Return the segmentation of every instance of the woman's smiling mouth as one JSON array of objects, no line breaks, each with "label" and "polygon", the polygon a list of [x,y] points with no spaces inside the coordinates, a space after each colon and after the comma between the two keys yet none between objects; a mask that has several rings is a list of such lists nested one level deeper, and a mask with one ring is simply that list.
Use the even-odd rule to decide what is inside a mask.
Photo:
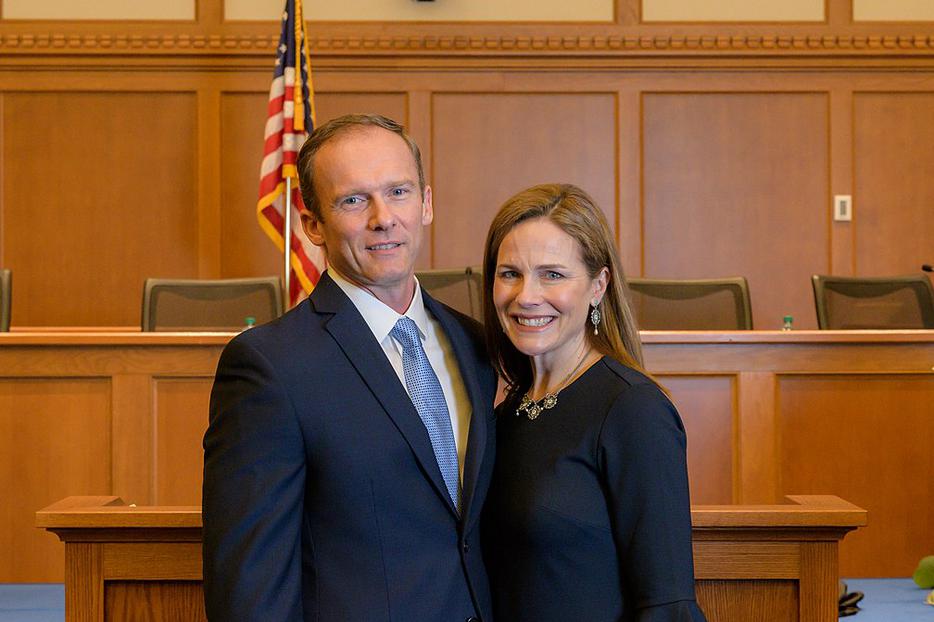
[{"label": "woman's smiling mouth", "polygon": [[522,326],[533,327],[539,327],[544,326],[550,323],[555,319],[551,316],[539,317],[527,317],[515,316],[515,321]]}]

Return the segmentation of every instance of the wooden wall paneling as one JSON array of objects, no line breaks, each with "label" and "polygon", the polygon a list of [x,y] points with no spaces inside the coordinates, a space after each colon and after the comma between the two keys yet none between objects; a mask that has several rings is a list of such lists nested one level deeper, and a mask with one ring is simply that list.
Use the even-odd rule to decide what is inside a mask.
[{"label": "wooden wall paneling", "polygon": [[855,92],[854,97],[854,187],[855,273],[861,275],[888,275],[919,272],[921,263],[934,263],[934,185],[931,174],[934,157],[934,92]]},{"label": "wooden wall paneling", "polygon": [[[422,89],[409,92],[407,96],[407,109],[404,121],[407,131],[419,146],[426,182],[430,187],[433,179],[431,127],[432,123],[432,96],[430,91]],[[435,225],[433,221],[426,232],[427,235],[416,261],[416,268],[420,269],[431,268],[434,264],[434,241]]]},{"label": "wooden wall paneling", "polygon": [[[401,86],[396,78],[388,80],[384,75],[382,80],[358,86],[353,91],[345,92],[330,90],[317,92],[315,100],[316,104],[317,120],[319,125],[342,115],[350,113],[373,112],[387,116],[401,123],[409,122],[409,112],[410,108],[407,92],[396,90]],[[387,88],[387,83],[393,83],[397,88],[391,90]]]},{"label": "wooden wall paneling", "polygon": [[[495,93],[504,90],[530,90],[524,88],[511,89],[514,80],[538,86],[537,90],[545,90],[540,74],[504,71],[502,67],[495,65],[478,70],[483,64],[467,69],[457,65],[435,64],[426,61],[414,66],[400,65],[386,66],[378,64],[364,68],[350,65],[332,66],[318,72],[315,77],[316,93],[327,95],[335,104],[345,106],[334,113],[373,111],[383,97],[387,97],[392,108],[382,112],[399,121],[412,116],[414,110],[407,100],[410,95],[423,91],[435,94],[448,92]],[[402,114],[390,115],[392,111]],[[530,78],[523,82],[522,77]]]},{"label": "wooden wall paneling", "polygon": [[641,184],[642,174],[641,93],[631,86],[617,92],[617,111],[619,132],[617,142],[618,163],[617,174],[617,181],[619,208],[616,215],[615,229],[617,236],[617,243],[624,272],[627,277],[643,275],[643,240],[642,189]]},{"label": "wooden wall paneling", "polygon": [[[196,276],[197,270],[196,150],[194,141],[195,101],[191,93],[171,92],[7,92],[4,120],[4,247],[6,264],[17,273],[13,315],[18,325],[138,325],[143,278],[150,276]],[[55,119],[55,130],[36,132],[36,119]]]},{"label": "wooden wall paneling", "polygon": [[[116,73],[103,80],[100,72],[60,74],[58,84],[78,91],[68,96],[85,94],[88,89],[104,89],[99,95],[121,97],[128,92],[132,96],[139,96],[141,90],[158,92],[160,98],[168,92],[177,95],[198,93],[194,107],[197,126],[193,132],[194,142],[183,148],[191,151],[189,159],[196,159],[193,178],[197,193],[185,195],[186,202],[196,202],[197,224],[191,222],[191,205],[184,206],[186,222],[181,228],[194,226],[193,230],[178,232],[179,227],[165,227],[175,230],[175,238],[180,235],[195,236],[194,246],[183,243],[174,244],[172,253],[148,253],[150,263],[161,263],[170,255],[184,255],[185,270],[173,270],[191,276],[209,275],[220,251],[221,276],[244,276],[250,274],[279,273],[278,252],[256,226],[253,205],[261,144],[262,123],[265,118],[265,85],[268,78],[265,66],[262,71],[243,72],[236,75],[219,74],[213,75],[178,72],[159,75]],[[625,127],[631,123],[632,107],[624,100],[641,90],[676,88],[727,90],[737,88],[737,76],[722,72],[703,72],[690,75],[662,71],[625,73],[625,89],[619,89],[620,73],[592,73],[562,70],[555,81],[542,85],[539,74],[532,72],[414,72],[398,74],[392,78],[394,87],[411,90],[415,97],[439,89],[465,88],[469,91],[496,88],[544,96],[548,93],[543,87],[558,84],[572,97],[579,92],[591,94],[606,91],[615,91],[617,99],[616,185],[618,209],[614,216],[618,223],[621,250],[630,273],[639,274],[640,268],[633,260],[635,240],[626,232],[632,231],[636,216],[632,211],[632,193],[636,191],[627,180],[638,174],[638,166],[629,162],[634,134]],[[839,186],[838,178],[847,176],[845,172],[847,158],[842,155],[847,140],[845,119],[838,96],[856,87],[864,89],[887,85],[894,89],[930,88],[932,80],[930,75],[923,74],[907,77],[894,74],[872,75],[827,73],[816,76],[792,72],[763,72],[742,75],[742,85],[756,89],[775,88],[804,90],[825,87],[830,94],[831,154],[831,186]],[[379,92],[387,85],[386,75],[374,72],[354,72],[329,70],[321,72],[318,83],[326,86],[319,93],[319,108],[327,109],[329,99],[355,98],[364,101],[384,98]],[[830,248],[828,255],[833,261],[825,265],[826,270],[842,273],[848,257],[856,257],[851,250],[848,256],[847,243],[851,241],[845,232],[859,226],[861,200],[857,198],[856,213],[857,222],[852,225],[837,223],[830,224]],[[52,97],[58,96],[33,75],[23,75],[18,82],[11,82],[8,73],[2,84],[14,89],[10,97],[31,97],[33,89]],[[24,239],[10,222],[10,214],[22,209],[19,203],[6,199],[3,217],[6,221],[1,233],[4,261],[10,263],[9,241],[15,236]],[[92,266],[108,263],[107,273],[112,273],[110,257],[100,257],[115,245],[101,244],[96,240],[85,244],[87,259],[80,262]],[[138,286],[135,282],[124,302],[122,325],[137,324]],[[256,97],[255,111],[233,114],[227,100],[239,97]],[[804,296],[807,302],[802,311],[808,319],[814,314],[808,286],[797,279],[790,290]],[[221,130],[212,129],[211,109],[216,109],[209,99],[221,88]],[[31,269],[18,270],[17,291],[22,293],[29,283],[35,283]],[[230,173],[230,160],[255,154],[256,162]],[[829,221],[829,198],[831,193],[830,188],[815,212]],[[412,124],[424,121],[423,113],[407,112],[405,104],[395,107],[406,115]],[[67,310],[60,304],[42,306],[41,312],[64,314]],[[235,144],[228,145],[229,135],[243,129],[242,147]],[[144,239],[141,243],[131,244],[121,241],[124,246],[146,247],[150,245],[146,232],[131,236]],[[30,321],[15,310],[18,325],[33,323],[52,323],[52,319]],[[54,203],[62,203],[63,188],[48,191]],[[216,238],[209,233],[220,217],[220,221],[220,250]],[[83,301],[80,297],[66,296],[56,301],[67,305]],[[912,234],[924,244],[924,227],[914,227]],[[207,152],[215,152],[220,149],[220,173],[216,169],[218,164]],[[776,298],[787,299],[789,295],[778,287],[774,289]],[[130,266],[140,262],[115,260],[117,266]],[[405,102],[405,94],[397,93],[386,96]],[[145,270],[134,282],[152,274],[153,270]],[[113,323],[99,316],[93,323],[98,324]],[[255,131],[247,131],[243,124],[255,123]],[[778,90],[773,92],[791,96],[800,94]],[[5,189],[12,184],[10,175],[6,175]],[[424,256],[418,265],[423,266],[431,261]],[[804,274],[822,271],[811,266]],[[22,304],[29,292],[16,297]],[[895,219],[901,219],[902,210],[895,210]],[[893,210],[887,210],[886,218],[893,218]],[[430,105],[421,104],[419,110],[430,109]],[[334,85],[340,87],[344,92],[333,92]],[[93,313],[99,315],[101,307],[95,306]],[[800,318],[795,325],[807,327]],[[162,133],[175,137],[178,131]],[[428,141],[426,151],[431,152],[432,144]],[[80,236],[86,227],[76,228]],[[71,323],[92,323],[75,319]],[[434,229],[438,232],[443,223],[438,223]],[[471,236],[482,237],[476,232],[471,232]],[[217,193],[215,199],[210,199],[212,193]],[[446,208],[441,201],[439,210]],[[79,252],[71,256],[85,256]],[[89,192],[77,193],[84,197]],[[107,290],[115,289],[105,284]],[[6,150],[10,150],[8,138]],[[14,217],[20,223],[22,217]],[[647,247],[647,255],[653,251]],[[443,243],[436,246],[447,248]],[[212,142],[220,147],[211,147]],[[913,223],[918,218],[909,218]]]},{"label": "wooden wall paneling", "polygon": [[221,234],[220,170],[221,136],[220,94],[216,88],[201,88],[197,93],[197,196],[198,238],[197,242],[198,254],[198,278],[207,279],[220,278],[221,250]]},{"label": "wooden wall paneling", "polygon": [[734,502],[733,477],[736,449],[735,438],[735,390],[732,376],[684,376],[660,376],[659,380],[670,392],[684,424],[688,441],[688,469],[692,504],[730,504]]},{"label": "wooden wall paneling", "polygon": [[[259,227],[256,217],[260,166],[263,150],[263,140],[268,92],[224,92],[221,96],[220,108],[221,112],[220,197],[222,214],[220,231],[221,243],[221,273],[224,278],[282,274],[281,252]],[[402,93],[383,93],[377,92],[347,93],[318,91],[315,98],[317,123],[322,124],[328,120],[349,112],[377,112],[404,122],[407,115],[406,95]]]},{"label": "wooden wall paneling", "polygon": [[222,278],[234,278],[265,275],[282,275],[283,265],[282,254],[260,228],[256,216],[256,204],[258,197],[260,164],[262,160],[264,127],[267,115],[268,93],[223,92],[220,97],[220,123],[221,129],[219,165],[221,217],[220,230],[221,263],[220,270]]},{"label": "wooden wall paneling", "polygon": [[[4,148],[6,138],[5,129],[5,124],[2,120],[6,118],[5,108],[6,94],[0,89],[0,268],[4,268],[8,267],[8,259],[6,255],[3,231],[5,231],[5,214],[7,206],[4,195],[6,163],[5,158],[6,149]],[[0,16],[2,16],[2,2],[0,2]]]},{"label": "wooden wall paneling", "polygon": [[140,505],[155,503],[153,487],[153,419],[150,415],[153,411],[154,398],[151,375],[147,374],[121,374],[112,375],[112,487],[104,492],[119,496],[128,502]]},{"label": "wooden wall paneling", "polygon": [[853,0],[826,0],[825,8],[826,14],[826,22],[829,27],[843,28],[851,26],[853,22],[852,17],[853,12],[852,7]]},{"label": "wooden wall paneling", "polygon": [[575,183],[592,195],[612,224],[617,207],[617,106],[615,93],[436,93],[433,98],[432,143],[435,199],[435,267],[455,267],[479,264],[489,223],[501,204],[513,194],[530,186],[543,183]]},{"label": "wooden wall paneling", "polygon": [[778,445],[778,427],[776,417],[776,378],[774,373],[757,371],[738,373],[738,415],[739,419],[737,439],[737,467],[739,474],[735,498],[735,503],[752,504],[778,503],[782,500],[779,468]]},{"label": "wooden wall paneling", "polygon": [[165,505],[201,505],[203,455],[202,439],[207,428],[209,399],[213,378],[162,378],[154,378],[154,409],[153,413],[154,459],[152,469],[154,485],[154,504]]},{"label": "wooden wall paneling", "polygon": [[934,521],[934,492],[929,474],[934,471],[934,429],[931,425],[931,396],[934,391],[934,376],[908,374],[846,375],[783,375],[778,380],[781,482],[784,494],[833,493],[869,510],[869,526],[845,538],[840,550],[841,576],[909,576],[924,551],[934,550],[934,535],[929,527]]},{"label": "wooden wall paneling", "polygon": [[225,0],[195,0],[196,4],[196,18],[198,25],[205,29],[222,25],[224,21],[224,10]]},{"label": "wooden wall paneling", "polygon": [[779,328],[783,314],[794,315],[796,328],[817,327],[809,281],[810,275],[829,267],[829,213],[823,208],[829,195],[827,97],[825,93],[733,92],[725,93],[647,93],[643,96],[645,261],[646,277],[693,278],[741,275],[749,280],[756,329]]},{"label": "wooden wall paneling", "polygon": [[112,487],[111,424],[111,385],[105,378],[0,378],[0,529],[0,582],[58,582],[63,580],[64,551],[60,543],[34,528],[36,509],[79,491],[89,494],[106,494]]},{"label": "wooden wall paneling", "polygon": [[615,14],[615,18],[616,23],[622,26],[633,26],[641,23],[641,12],[642,0],[616,0]]},{"label": "wooden wall paneling", "polygon": [[831,216],[831,241],[830,274],[845,276],[853,276],[854,252],[854,222],[835,221],[833,217],[834,195],[853,195],[853,172],[854,160],[853,137],[853,98],[852,89],[834,86],[829,90],[830,156],[830,194],[824,207]]}]

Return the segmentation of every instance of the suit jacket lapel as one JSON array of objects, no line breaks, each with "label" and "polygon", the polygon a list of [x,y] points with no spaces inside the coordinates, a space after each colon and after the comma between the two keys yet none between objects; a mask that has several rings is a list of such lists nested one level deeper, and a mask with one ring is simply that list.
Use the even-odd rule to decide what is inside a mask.
[{"label": "suit jacket lapel", "polygon": [[351,302],[325,272],[309,298],[316,312],[334,315],[325,323],[325,328],[333,337],[410,446],[421,468],[450,509],[456,516],[456,511],[450,499],[427,432],[421,419],[381,347],[374,338],[362,317]]},{"label": "suit jacket lapel", "polygon": [[470,338],[463,326],[439,303],[422,290],[423,299],[426,307],[441,325],[452,346],[472,408],[469,426],[468,441],[464,467],[462,501],[462,515],[466,531],[479,513],[480,508],[473,503],[487,440],[487,413],[492,407],[491,397],[484,397],[477,371],[478,362],[471,351]]}]

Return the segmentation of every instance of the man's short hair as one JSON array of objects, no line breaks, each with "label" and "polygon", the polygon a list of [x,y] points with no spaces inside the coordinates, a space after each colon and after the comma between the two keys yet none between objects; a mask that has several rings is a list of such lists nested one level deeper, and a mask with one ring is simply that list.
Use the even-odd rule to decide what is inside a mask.
[{"label": "man's short hair", "polygon": [[368,113],[356,113],[342,116],[329,121],[315,129],[303,145],[299,153],[297,164],[301,194],[305,207],[319,220],[323,220],[323,211],[317,197],[313,178],[314,157],[323,145],[340,134],[357,129],[372,127],[378,127],[397,134],[405,141],[416,163],[420,193],[424,196],[425,180],[419,147],[413,139],[406,132],[404,126],[389,118],[381,115]]}]

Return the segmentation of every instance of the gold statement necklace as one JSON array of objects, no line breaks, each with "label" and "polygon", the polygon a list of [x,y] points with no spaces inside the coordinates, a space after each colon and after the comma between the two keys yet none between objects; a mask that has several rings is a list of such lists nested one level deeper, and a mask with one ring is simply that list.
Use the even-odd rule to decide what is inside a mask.
[{"label": "gold statement necklace", "polygon": [[548,392],[541,400],[533,401],[530,397],[528,392],[524,395],[520,404],[516,410],[516,416],[526,415],[529,420],[534,420],[545,410],[554,408],[558,402],[558,395],[568,382],[580,368],[592,350],[589,347],[583,354],[577,364],[562,380],[553,392]]}]

